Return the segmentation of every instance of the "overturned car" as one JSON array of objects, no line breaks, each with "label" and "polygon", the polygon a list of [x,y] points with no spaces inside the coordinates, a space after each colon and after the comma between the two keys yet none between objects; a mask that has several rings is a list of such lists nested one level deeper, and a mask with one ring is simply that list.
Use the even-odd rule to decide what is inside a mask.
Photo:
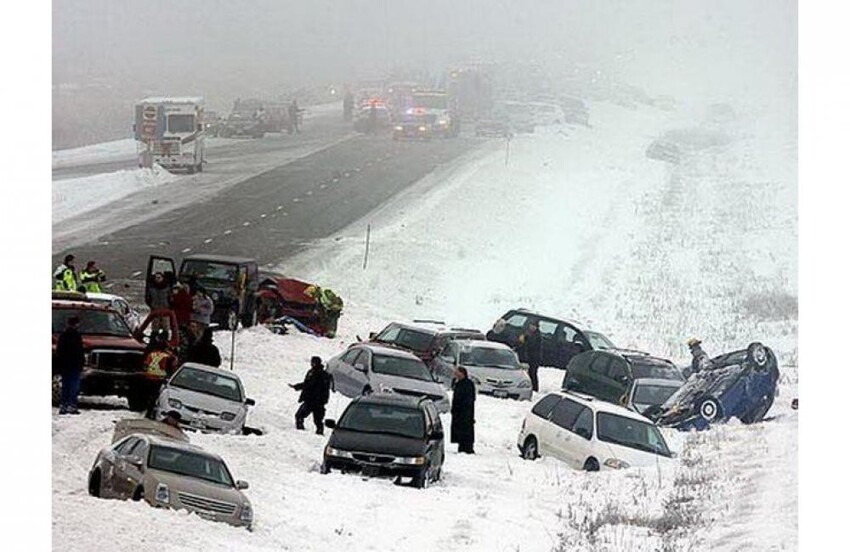
[{"label": "overturned car", "polygon": [[775,355],[771,349],[758,342],[753,342],[747,348],[718,356],[712,359],[713,367],[694,374],[662,405],[644,413],[659,425],[673,427],[681,430],[706,429],[712,424],[726,421],[734,417],[746,424],[762,421],[772,405],[778,390],[777,386],[779,375]]}]

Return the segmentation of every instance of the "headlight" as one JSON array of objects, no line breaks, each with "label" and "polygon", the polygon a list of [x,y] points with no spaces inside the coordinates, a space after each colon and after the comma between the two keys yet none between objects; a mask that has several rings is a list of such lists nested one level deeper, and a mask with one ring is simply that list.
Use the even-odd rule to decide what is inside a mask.
[{"label": "headlight", "polygon": [[349,452],[333,448],[329,446],[326,446],[325,451],[325,456],[331,456],[345,458],[352,458],[352,454]]},{"label": "headlight", "polygon": [[424,465],[426,461],[425,457],[419,456],[414,457],[397,457],[395,462],[399,464],[410,465]]},{"label": "headlight", "polygon": [[168,487],[163,483],[159,483],[156,489],[155,496],[155,501],[167,504],[170,500],[170,493]]},{"label": "headlight", "polygon": [[523,379],[518,383],[517,387],[520,388],[527,388],[531,387],[531,381],[527,379]]},{"label": "headlight", "polygon": [[616,469],[624,469],[630,467],[628,463],[624,461],[614,458],[610,458],[604,461],[604,465],[611,468]]},{"label": "headlight", "polygon": [[394,130],[399,131],[403,131],[403,127],[401,126],[396,126],[395,125]]},{"label": "headlight", "polygon": [[247,523],[251,523],[253,518],[253,514],[251,504],[247,503],[242,506],[242,508],[239,517],[240,521]]},{"label": "headlight", "polygon": [[420,132],[422,132],[426,131],[426,127],[424,126],[420,126],[419,129]]},{"label": "headlight", "polygon": [[222,420],[227,421],[232,421],[236,418],[236,414],[229,412],[222,412],[220,416]]},{"label": "headlight", "polygon": [[170,407],[178,409],[182,408],[182,402],[176,399],[170,398],[169,397],[168,402],[169,407]]}]

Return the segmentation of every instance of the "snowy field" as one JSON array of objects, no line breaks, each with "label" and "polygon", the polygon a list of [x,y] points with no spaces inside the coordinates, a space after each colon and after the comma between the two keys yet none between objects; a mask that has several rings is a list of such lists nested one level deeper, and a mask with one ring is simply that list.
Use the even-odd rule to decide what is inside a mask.
[{"label": "snowy field", "polygon": [[[100,401],[80,417],[53,417],[53,547],[64,550],[505,550],[795,550],[797,546],[797,415],[788,405],[797,392],[796,138],[792,120],[772,118],[769,125],[744,118],[720,126],[647,108],[633,109],[594,103],[591,128],[548,129],[512,140],[507,166],[504,143],[498,141],[433,174],[367,218],[279,267],[283,272],[332,287],[347,300],[338,338],[330,340],[301,335],[278,336],[258,327],[237,334],[234,364],[256,404],[248,423],[265,431],[264,436],[192,436],[193,441],[224,456],[235,477],[249,481],[256,528],[251,532],[136,503],[93,499],[86,494],[86,475],[98,450],[109,443],[113,422],[128,415],[119,401]],[[757,339],[774,348],[781,364],[780,396],[763,423],[747,426],[735,422],[700,433],[666,432],[678,458],[665,468],[591,474],[573,471],[554,459],[520,460],[514,441],[530,404],[478,397],[475,456],[458,455],[448,446],[443,481],[423,491],[350,475],[317,473],[325,438],[293,429],[298,395],[285,385],[301,379],[313,354],[328,358],[390,320],[432,316],[485,330],[506,310],[521,306],[578,319],[607,334],[617,343],[686,362],[685,339],[700,335],[710,355],[742,347]],[[686,144],[704,144],[706,134],[725,137],[711,147],[689,149],[678,167],[645,158],[644,151],[652,139],[673,130]],[[541,369],[541,392],[558,389],[563,372]],[[327,416],[338,419],[348,400],[333,394]],[[362,269],[366,223],[373,225],[368,265]],[[229,363],[229,340],[222,334],[217,341]]]}]

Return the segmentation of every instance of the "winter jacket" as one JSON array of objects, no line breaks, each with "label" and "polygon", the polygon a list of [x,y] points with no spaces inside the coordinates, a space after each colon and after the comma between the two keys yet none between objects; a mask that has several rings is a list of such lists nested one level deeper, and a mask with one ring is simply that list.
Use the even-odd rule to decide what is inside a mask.
[{"label": "winter jacket", "polygon": [[80,333],[75,329],[71,328],[67,328],[59,335],[56,350],[56,355],[59,369],[61,374],[69,374],[81,372],[85,362],[83,341]]},{"label": "winter jacket", "polygon": [[179,326],[186,326],[190,322],[193,309],[193,300],[191,295],[186,288],[180,288],[173,294],[171,302],[173,310]]},{"label": "winter jacket", "polygon": [[296,390],[300,390],[299,402],[323,406],[328,402],[329,398],[331,379],[329,374],[325,371],[323,367],[318,368],[311,368],[306,375],[304,381],[293,386]]},{"label": "winter jacket", "polygon": [[188,354],[186,360],[188,362],[193,362],[209,366],[219,367],[222,361],[219,350],[213,343],[202,340],[197,343],[189,347]]},{"label": "winter jacket", "polygon": [[474,417],[476,391],[473,382],[468,378],[463,378],[458,381],[454,387],[451,410],[452,417],[451,424],[451,443],[474,443],[474,427],[475,421]]},{"label": "winter jacket", "polygon": [[148,306],[153,310],[170,308],[170,288],[165,281],[161,284],[152,283],[148,287],[145,299]]},{"label": "winter jacket", "polygon": [[192,306],[191,321],[208,326],[211,322],[211,318],[214,310],[214,306],[213,301],[208,297],[198,292],[192,299]]},{"label": "winter jacket", "polygon": [[693,357],[691,367],[691,373],[698,373],[704,370],[709,370],[713,368],[714,364],[705,351],[697,344],[692,350]]},{"label": "winter jacket", "polygon": [[106,278],[105,273],[101,270],[89,271],[85,270],[80,273],[80,282],[86,290],[87,292],[94,293],[102,293],[100,282],[104,282]]},{"label": "winter jacket", "polygon": [[532,333],[527,333],[523,335],[524,340],[518,351],[521,360],[533,366],[539,366],[542,354],[542,342],[539,330]]},{"label": "winter jacket", "polygon": [[55,271],[53,275],[55,283],[54,289],[61,291],[77,291],[78,285],[77,276],[73,267],[70,267],[64,264],[60,264]]}]

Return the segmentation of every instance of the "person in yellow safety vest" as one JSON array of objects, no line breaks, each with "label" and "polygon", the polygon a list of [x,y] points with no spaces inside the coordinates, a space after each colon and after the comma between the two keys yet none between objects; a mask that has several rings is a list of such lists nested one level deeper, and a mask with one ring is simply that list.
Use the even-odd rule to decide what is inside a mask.
[{"label": "person in yellow safety vest", "polygon": [[69,254],[64,257],[63,263],[58,266],[53,275],[55,283],[53,288],[58,291],[78,291],[78,282],[74,264],[75,259],[74,255]]},{"label": "person in yellow safety vest", "polygon": [[169,350],[166,331],[157,329],[151,336],[147,351],[144,360],[145,377],[147,381],[143,388],[146,397],[148,414],[152,414],[162,383],[175,372],[177,360],[175,355]]},{"label": "person in yellow safety vest", "polygon": [[328,288],[322,288],[316,285],[312,285],[305,288],[305,293],[317,300],[320,307],[320,322],[324,328],[326,337],[334,337],[336,333],[338,320],[341,314],[343,306],[343,300],[334,292]]},{"label": "person in yellow safety vest", "polygon": [[85,269],[80,273],[80,282],[87,292],[94,293],[101,293],[102,291],[100,284],[102,282],[106,279],[105,273],[97,267],[96,261],[92,260],[87,262],[87,264]]}]

